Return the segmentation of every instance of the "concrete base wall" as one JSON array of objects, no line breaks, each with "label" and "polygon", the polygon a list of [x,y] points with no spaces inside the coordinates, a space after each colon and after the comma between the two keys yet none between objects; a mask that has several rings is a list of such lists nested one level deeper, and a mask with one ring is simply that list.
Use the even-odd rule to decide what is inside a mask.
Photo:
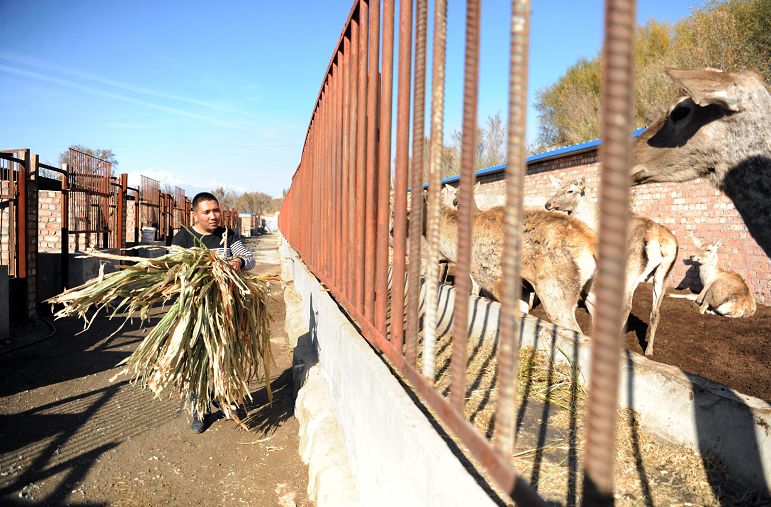
[{"label": "concrete base wall", "polygon": [[464,467],[384,363],[340,311],[337,305],[282,238],[281,255],[285,280],[293,280],[295,289],[301,298],[302,314],[308,318],[308,330],[318,350],[318,372],[326,382],[333,412],[339,426],[343,443],[348,453],[348,465],[360,496],[361,505],[372,506],[415,505],[426,506],[499,506],[500,501],[490,495]]}]

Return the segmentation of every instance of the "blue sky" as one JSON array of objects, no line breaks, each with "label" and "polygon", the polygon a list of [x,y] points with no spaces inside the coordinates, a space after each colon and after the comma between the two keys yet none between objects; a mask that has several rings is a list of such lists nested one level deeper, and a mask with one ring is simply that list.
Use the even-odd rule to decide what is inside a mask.
[{"label": "blue sky", "polygon": [[[142,173],[193,193],[222,185],[234,191],[261,191],[275,196],[288,187],[299,159],[304,137],[322,77],[353,1],[347,0],[277,2],[259,1],[208,1],[0,0],[0,140],[1,149],[28,147],[52,164],[71,143],[115,151],[120,172],[128,172],[134,184]],[[598,55],[602,37],[603,5],[599,0],[580,1],[534,0],[531,29],[530,104],[538,90],[553,83],[575,60]],[[483,2],[479,119],[482,123],[489,114],[506,113],[509,3],[497,0]],[[465,2],[449,0],[446,132],[461,128],[462,64]],[[654,18],[672,23],[705,2],[670,0],[638,1],[638,22]],[[534,140],[538,122],[531,108],[528,113],[528,140]]]}]

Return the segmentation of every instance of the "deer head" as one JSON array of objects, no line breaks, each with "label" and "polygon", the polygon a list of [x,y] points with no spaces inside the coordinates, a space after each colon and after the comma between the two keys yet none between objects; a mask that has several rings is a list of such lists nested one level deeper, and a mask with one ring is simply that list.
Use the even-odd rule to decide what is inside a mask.
[{"label": "deer head", "polygon": [[701,242],[696,243],[700,250],[698,252],[690,256],[690,260],[697,262],[701,265],[717,265],[718,250],[721,245],[721,240],[716,241],[718,242],[705,244],[703,246]]},{"label": "deer head", "polygon": [[733,168],[753,157],[771,157],[771,94],[759,74],[749,71],[730,73],[713,69],[695,70],[681,70],[669,69],[665,72],[686,91],[687,95],[677,100],[669,109],[668,114],[653,123],[634,143],[633,184],[656,182],[679,182],[701,177],[707,178],[716,186],[721,187],[727,173]]},{"label": "deer head", "polygon": [[556,191],[546,203],[544,207],[548,210],[562,211],[570,214],[578,207],[580,200],[586,196],[585,187],[585,178],[578,178],[563,184],[556,178],[550,177],[553,186],[557,187]]}]

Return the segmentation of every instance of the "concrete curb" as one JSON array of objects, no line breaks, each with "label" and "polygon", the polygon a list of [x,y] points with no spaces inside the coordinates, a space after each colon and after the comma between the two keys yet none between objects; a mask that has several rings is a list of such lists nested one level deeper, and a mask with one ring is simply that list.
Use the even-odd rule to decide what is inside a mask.
[{"label": "concrete curb", "polygon": [[348,463],[348,457],[329,393],[329,387],[321,374],[318,362],[317,346],[309,330],[308,319],[304,316],[301,299],[290,281],[285,285],[284,296],[286,311],[285,327],[293,352],[293,393],[295,397],[295,415],[300,425],[300,438],[299,451],[303,462],[307,464],[309,473],[308,494],[317,507],[357,507],[361,505],[356,485]]}]

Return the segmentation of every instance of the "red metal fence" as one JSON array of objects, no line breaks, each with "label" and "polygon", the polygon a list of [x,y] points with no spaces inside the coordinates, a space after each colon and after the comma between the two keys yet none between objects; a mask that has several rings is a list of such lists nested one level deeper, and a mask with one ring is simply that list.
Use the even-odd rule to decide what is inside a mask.
[{"label": "red metal fence", "polygon": [[[458,252],[449,399],[434,389],[433,346],[436,328],[440,164],[443,130],[447,2],[438,0],[434,4],[430,152],[426,175],[423,158],[427,30],[427,0],[400,0],[398,48],[394,41],[394,0],[378,0],[356,0],[324,75],[309,125],[299,165],[281,209],[279,225],[284,235],[308,266],[359,325],[365,338],[380,350],[493,477],[519,504],[540,505],[544,503],[512,468],[517,351],[519,347],[520,237],[523,218],[523,185],[526,153],[525,123],[530,3],[514,0],[510,11],[500,13],[512,20],[510,55],[510,83],[506,190],[503,289],[497,357],[499,394],[492,442],[476,430],[464,416],[472,224],[480,23],[480,2],[468,0],[466,12],[462,159],[458,211]],[[631,62],[635,3],[629,0],[607,0],[606,7],[602,142],[602,178],[600,189],[599,265],[595,280],[598,305],[592,348],[592,364],[584,461],[584,504],[611,504],[615,424],[619,369],[623,279],[613,273],[624,273],[631,120]],[[425,180],[428,184],[426,307],[423,344],[423,371],[419,373],[417,360],[422,208],[414,205],[410,211],[408,246],[407,237],[408,190],[411,185],[411,202],[420,204]],[[398,51],[398,70],[395,150],[392,150],[393,52]],[[393,252],[389,252],[390,217],[393,216]],[[414,139],[410,159],[409,134]],[[394,282],[389,292],[389,268]]]},{"label": "red metal fence", "polygon": [[13,278],[26,278],[26,185],[29,171],[30,155],[29,150],[5,150],[0,152],[0,264],[8,266],[8,275]]}]

